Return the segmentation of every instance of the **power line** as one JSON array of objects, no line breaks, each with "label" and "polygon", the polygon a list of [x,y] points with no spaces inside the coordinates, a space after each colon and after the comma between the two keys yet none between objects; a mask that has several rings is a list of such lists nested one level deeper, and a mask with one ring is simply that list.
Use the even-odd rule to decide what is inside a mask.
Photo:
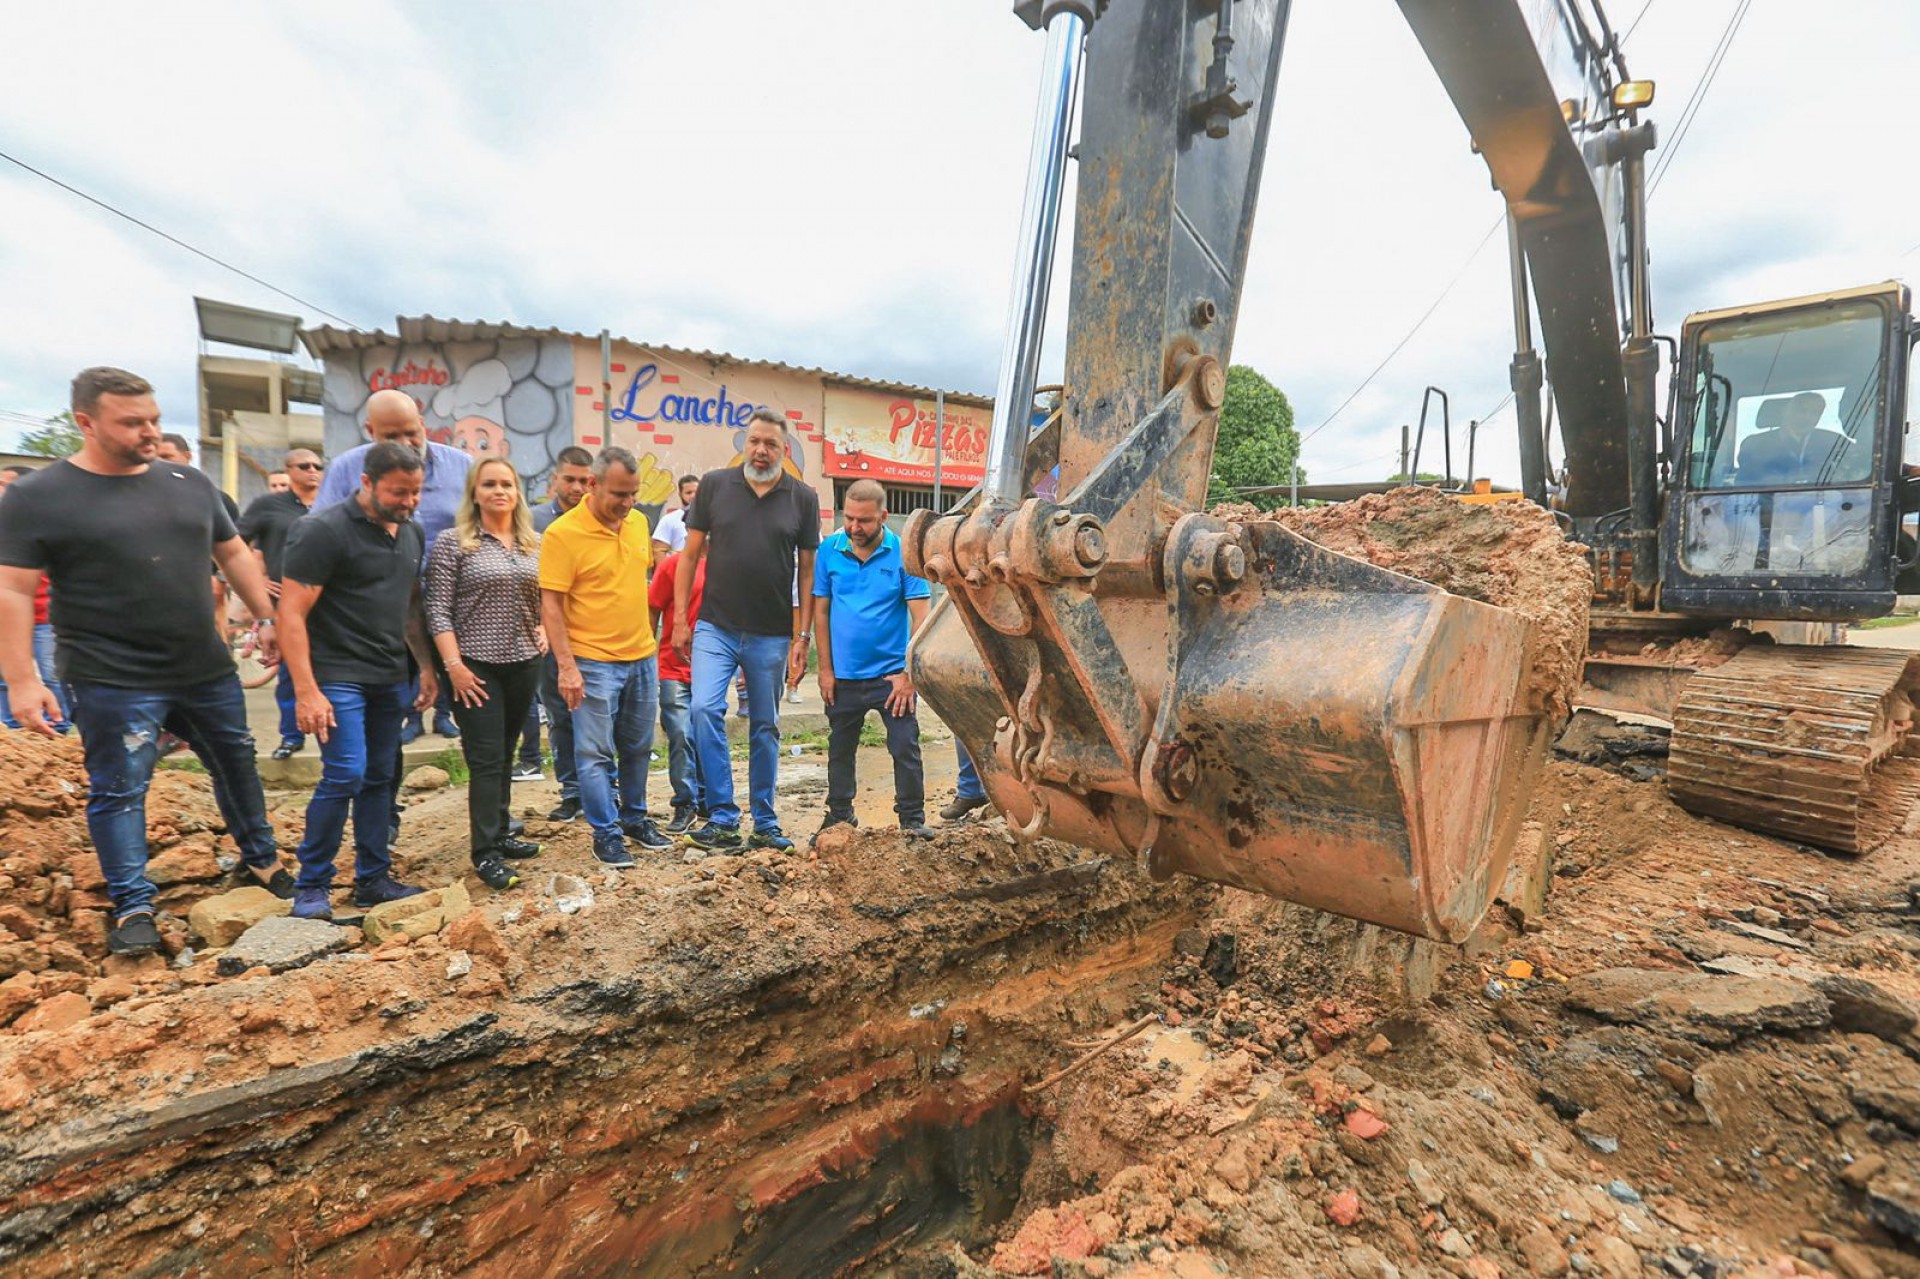
[{"label": "power line", "polygon": [[1656,190],[1695,121],[1711,87],[1725,61],[1726,57],[1751,5],[1751,0],[1740,0],[1710,58],[1708,66],[1683,109],[1672,140],[1665,149],[1649,182],[1648,199]]},{"label": "power line", "polygon": [[1620,37],[1620,43],[1624,44],[1633,34],[1653,4],[1654,0],[1646,0],[1639,12]]},{"label": "power line", "polygon": [[292,301],[307,309],[354,329],[362,327],[312,302],[306,300],[169,233],[5,152],[0,152],[0,158],[116,216],[251,282]]},{"label": "power line", "polygon": [[1335,420],[1373,381],[1414,337],[1461,281],[1480,253],[1504,223],[1504,214],[1492,224],[1452,278],[1411,328],[1350,394],[1318,425],[1301,438],[1302,446]]}]

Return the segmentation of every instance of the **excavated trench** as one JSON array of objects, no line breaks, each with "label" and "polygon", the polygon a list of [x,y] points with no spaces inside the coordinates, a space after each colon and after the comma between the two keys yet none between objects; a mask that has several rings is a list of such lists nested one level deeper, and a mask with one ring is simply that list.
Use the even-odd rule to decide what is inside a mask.
[{"label": "excavated trench", "polygon": [[1211,892],[1190,883],[1153,885],[1131,870],[1060,845],[1011,848],[997,831],[973,827],[918,847],[870,833],[803,865],[753,857],[653,868],[597,887],[590,911],[563,915],[537,893],[403,948],[345,952],[295,970],[198,983],[144,969],[140,995],[56,1033],[0,1036],[0,1135],[0,1268],[12,1274],[824,1274],[941,1273],[945,1248],[985,1246],[1019,1201],[1037,1120],[1023,1086],[1073,1055],[1065,1046],[1147,1006],[1179,934],[1203,911]]}]

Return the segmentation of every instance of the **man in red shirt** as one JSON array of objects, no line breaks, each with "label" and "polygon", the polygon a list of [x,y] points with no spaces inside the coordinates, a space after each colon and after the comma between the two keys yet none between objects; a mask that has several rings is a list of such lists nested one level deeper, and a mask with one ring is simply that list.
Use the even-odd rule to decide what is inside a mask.
[{"label": "man in red shirt", "polygon": [[[687,651],[673,645],[673,610],[676,576],[682,556],[676,551],[658,562],[648,592],[650,610],[659,638],[660,724],[668,740],[673,816],[665,830],[676,835],[689,829],[695,821],[707,819],[704,789],[690,732],[691,668]],[[707,572],[704,556],[696,567],[689,609],[689,626],[697,624]]]}]

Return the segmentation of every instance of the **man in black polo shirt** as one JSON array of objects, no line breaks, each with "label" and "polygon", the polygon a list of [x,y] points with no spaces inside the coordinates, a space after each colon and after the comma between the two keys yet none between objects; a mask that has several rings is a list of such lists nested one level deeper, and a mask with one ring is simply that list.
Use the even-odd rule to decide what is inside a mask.
[{"label": "man in black polo shirt", "polygon": [[[88,826],[115,911],[108,949],[121,955],[149,952],[161,944],[154,918],[155,885],[148,879],[145,798],[165,728],[188,739],[207,770],[227,829],[242,852],[247,880],[290,896],[291,878],[278,867],[237,673],[208,606],[206,567],[215,562],[256,617],[273,614],[264,577],[204,474],[157,460],[160,413],[148,382],[122,369],[100,367],[83,370],[73,381],[71,407],[83,440],[80,451],[14,483],[0,507],[0,662],[17,719],[30,730],[53,736],[60,705],[41,677],[32,654],[33,600],[43,571],[49,578],[59,674],[68,684],[89,778]],[[262,654],[271,663],[276,647],[270,625],[262,631]]]},{"label": "man in black polo shirt", "polygon": [[391,878],[391,774],[397,765],[409,647],[421,671],[416,709],[431,705],[438,690],[417,585],[424,536],[412,516],[419,503],[425,467],[419,454],[399,443],[378,443],[364,453],[362,484],[352,499],[325,507],[295,523],[286,548],[279,615],[295,691],[298,728],[319,738],[323,774],[308,807],[292,914],[302,918],[330,918],[334,862],[351,812],[355,835],[354,905],[366,908],[421,892]]},{"label": "man in black polo shirt", "polygon": [[[814,602],[811,591],[793,595],[797,560],[798,579],[811,582],[820,521],[818,494],[785,472],[785,422],[773,411],[760,408],[749,419],[742,466],[706,473],[686,517],[687,536],[676,575],[672,643],[692,655],[691,715],[697,756],[709,811],[709,822],[687,834],[690,841],[708,849],[736,849],[742,844],[724,721],[726,693],[737,671],[746,672],[750,721],[749,782],[754,827],[749,846],[791,850],[793,842],[782,835],[774,805],[779,753],[779,707],[783,674],[787,685],[796,686],[806,667]],[[702,558],[708,563],[698,626],[687,626],[692,586]]]},{"label": "man in black polo shirt", "polygon": [[[288,489],[266,493],[249,504],[237,523],[240,536],[260,554],[267,575],[269,592],[275,599],[279,597],[286,541],[294,523],[311,510],[325,465],[314,451],[297,447],[286,454],[284,463]],[[297,725],[294,694],[289,666],[281,664],[276,685],[280,740],[271,757],[276,760],[285,760],[304,747],[304,737]]]}]

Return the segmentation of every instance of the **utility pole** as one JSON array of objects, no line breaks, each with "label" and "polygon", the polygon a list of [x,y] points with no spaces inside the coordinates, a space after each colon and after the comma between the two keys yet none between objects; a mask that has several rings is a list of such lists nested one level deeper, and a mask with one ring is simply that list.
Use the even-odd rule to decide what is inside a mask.
[{"label": "utility pole", "polygon": [[1403,424],[1401,432],[1399,474],[1402,484],[1410,484],[1414,482],[1414,477],[1409,473],[1410,426]]}]

